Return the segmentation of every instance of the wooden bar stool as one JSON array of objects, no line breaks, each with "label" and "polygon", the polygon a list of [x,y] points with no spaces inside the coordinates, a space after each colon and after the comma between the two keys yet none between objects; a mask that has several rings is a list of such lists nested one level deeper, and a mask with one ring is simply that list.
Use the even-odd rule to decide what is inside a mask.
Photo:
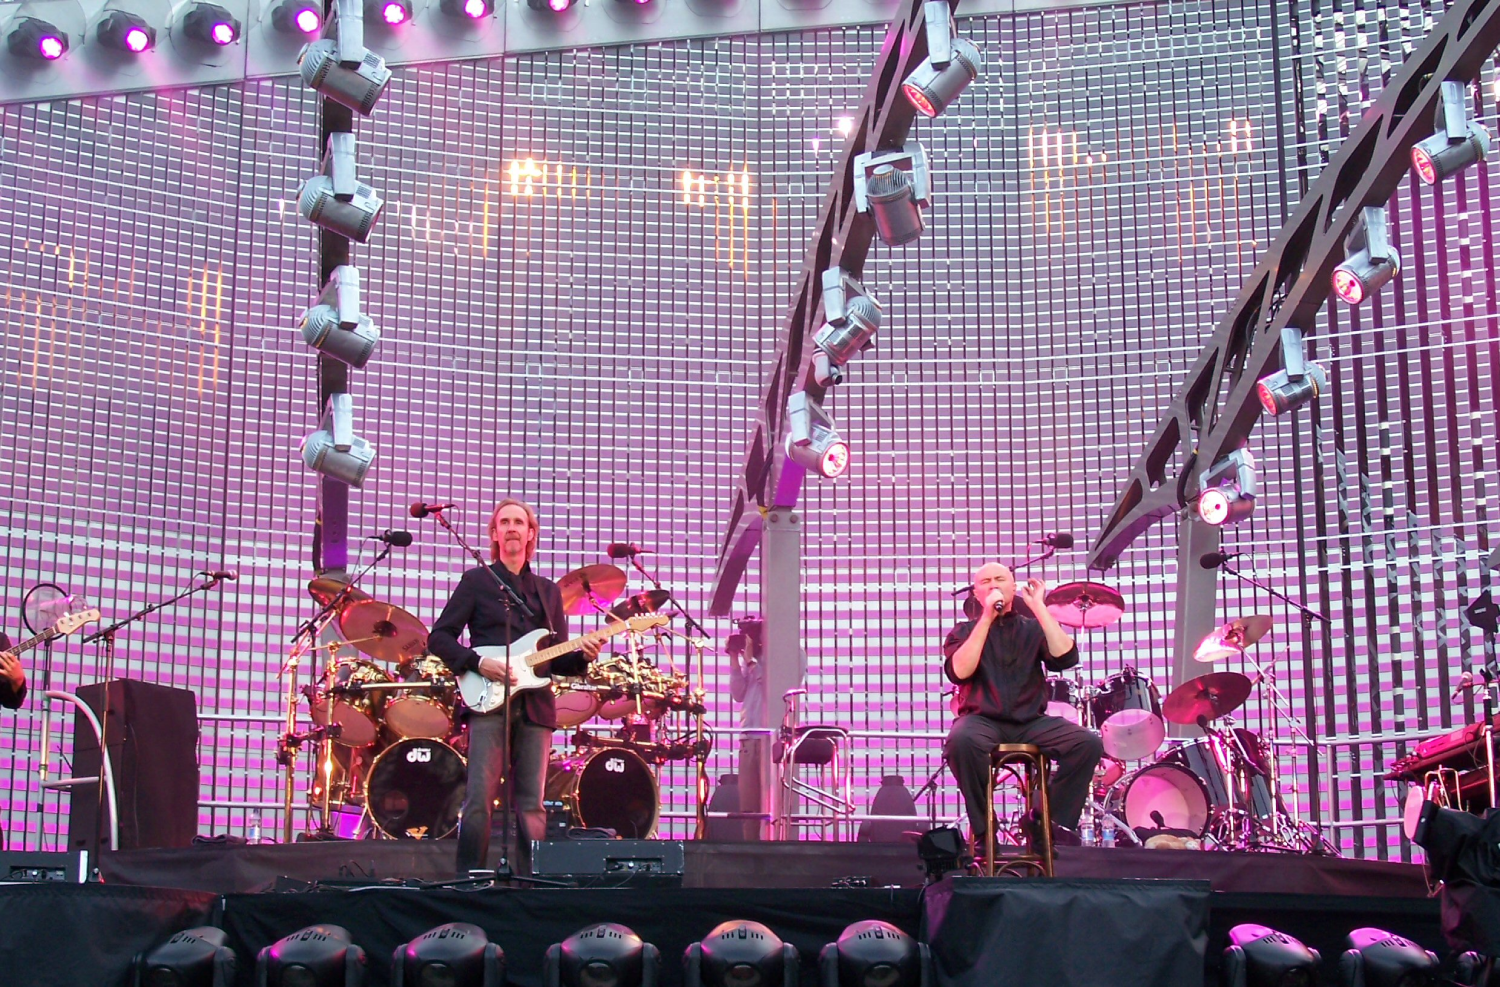
[{"label": "wooden bar stool", "polygon": [[[998,871],[999,876],[1021,876],[1029,870],[1047,877],[1053,877],[1053,852],[1050,807],[1047,783],[1049,766],[1047,757],[1033,744],[998,744],[992,752],[986,805],[987,839],[984,855],[986,876],[997,876],[994,794],[1000,773],[1005,771],[1022,784],[1025,796],[1028,841],[1025,851],[1008,851],[999,855],[1003,862]],[[1033,820],[1039,820],[1039,827]]]}]

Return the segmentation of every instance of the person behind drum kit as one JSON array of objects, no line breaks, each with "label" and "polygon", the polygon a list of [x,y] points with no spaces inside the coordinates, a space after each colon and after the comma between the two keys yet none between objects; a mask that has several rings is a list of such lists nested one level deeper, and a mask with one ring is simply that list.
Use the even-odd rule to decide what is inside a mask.
[{"label": "person behind drum kit", "polygon": [[25,674],[20,657],[9,652],[13,642],[4,632],[0,632],[0,706],[10,709],[19,709],[26,698],[27,688]]},{"label": "person behind drum kit", "polygon": [[[985,847],[986,804],[991,752],[998,743],[1025,743],[1035,745],[1056,764],[1049,788],[1055,841],[1076,845],[1075,833],[1089,792],[1093,771],[1104,753],[1099,735],[1044,711],[1048,696],[1044,669],[1059,672],[1077,665],[1079,657],[1075,642],[1045,607],[1046,583],[1034,578],[1018,589],[1012,572],[1000,563],[987,563],[976,572],[972,592],[982,605],[978,618],[957,624],[944,643],[945,675],[960,688],[955,720],[944,744],[944,755],[960,787],[978,851]],[[1015,605],[1018,597],[1035,617],[1021,616]]]},{"label": "person behind drum kit", "polygon": [[[506,498],[495,508],[488,526],[493,563],[489,568],[522,598],[535,616],[528,618],[482,568],[468,570],[429,633],[429,647],[456,675],[473,670],[494,682],[511,673],[503,659],[479,656],[472,648],[488,645],[509,645],[534,630],[548,629],[554,643],[567,639],[567,619],[559,586],[532,571],[530,563],[537,546],[540,525],[534,509],[518,499]],[[511,800],[520,830],[518,868],[527,868],[530,841],[544,839],[546,818],[542,795],[556,714],[552,689],[528,689],[512,700],[510,750]],[[500,709],[484,715],[466,713],[468,737],[468,770],[466,792],[459,830],[456,871],[460,878],[485,865],[490,839],[492,809],[503,767],[499,756],[505,713]],[[593,642],[532,670],[540,676],[582,674],[599,649]],[[467,626],[470,646],[459,643],[458,636]]]},{"label": "person behind drum kit", "polygon": [[[764,729],[768,724],[765,707],[764,668],[760,661],[764,638],[764,621],[758,617],[748,617],[738,621],[739,632],[726,639],[725,648],[731,658],[730,675],[731,700],[742,705],[740,727],[751,730]],[[764,733],[743,733],[741,737],[738,773],[739,808],[742,813],[761,813],[761,777],[763,763],[770,740]],[[762,822],[758,819],[744,820],[744,840],[755,841],[761,838]]]}]

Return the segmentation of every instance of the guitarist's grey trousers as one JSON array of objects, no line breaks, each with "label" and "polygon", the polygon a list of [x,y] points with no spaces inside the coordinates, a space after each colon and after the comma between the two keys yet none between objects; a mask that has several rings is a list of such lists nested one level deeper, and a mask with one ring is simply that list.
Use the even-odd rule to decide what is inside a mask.
[{"label": "guitarist's grey trousers", "polygon": [[471,870],[485,867],[490,843],[493,800],[501,798],[503,807],[515,806],[517,823],[517,854],[510,862],[517,873],[529,873],[531,841],[545,838],[546,813],[543,804],[543,789],[553,730],[528,721],[521,702],[512,703],[511,771],[512,800],[497,790],[502,772],[501,741],[504,719],[502,712],[467,716],[469,738],[467,786],[459,830],[456,873],[462,879]]}]

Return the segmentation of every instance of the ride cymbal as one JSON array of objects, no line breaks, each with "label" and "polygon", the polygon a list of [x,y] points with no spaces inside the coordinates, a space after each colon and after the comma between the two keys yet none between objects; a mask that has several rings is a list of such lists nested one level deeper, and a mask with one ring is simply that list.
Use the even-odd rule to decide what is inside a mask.
[{"label": "ride cymbal", "polygon": [[1253,683],[1247,676],[1236,672],[1214,672],[1197,677],[1176,688],[1166,699],[1162,707],[1164,718],[1177,724],[1197,724],[1201,718],[1211,720],[1231,712],[1244,703],[1252,691]]},{"label": "ride cymbal", "polygon": [[571,616],[595,612],[595,605],[604,606],[616,599],[624,592],[627,579],[624,571],[612,565],[602,563],[585,566],[567,573],[557,583],[562,594],[564,611]]},{"label": "ride cymbal", "polygon": [[1267,615],[1252,615],[1229,621],[1205,637],[1195,649],[1194,659],[1201,662],[1212,662],[1239,654],[1265,636],[1274,624],[1274,618]]},{"label": "ride cymbal", "polygon": [[639,593],[629,597],[609,610],[610,617],[621,620],[656,611],[670,599],[670,595],[667,591],[654,589]]},{"label": "ride cymbal", "polygon": [[328,576],[313,578],[308,584],[308,593],[321,606],[326,606],[347,588],[349,592],[345,595],[343,606],[372,599],[369,594],[355,587],[349,587],[347,582],[339,578]]},{"label": "ride cymbal", "polygon": [[339,630],[349,643],[370,657],[389,662],[399,662],[425,653],[428,633],[424,624],[412,614],[391,604],[369,598],[343,608],[339,618]]},{"label": "ride cymbal", "polygon": [[1120,619],[1125,609],[1125,601],[1120,593],[1107,585],[1084,581],[1062,584],[1051,591],[1044,597],[1047,608],[1061,624],[1075,628],[1096,628],[1106,626]]}]

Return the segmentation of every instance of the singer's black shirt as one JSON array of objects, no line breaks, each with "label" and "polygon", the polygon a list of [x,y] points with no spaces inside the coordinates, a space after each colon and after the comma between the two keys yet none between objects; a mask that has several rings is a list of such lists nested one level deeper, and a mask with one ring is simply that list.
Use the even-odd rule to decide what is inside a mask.
[{"label": "singer's black shirt", "polygon": [[[493,563],[489,568],[516,590],[535,616],[529,619],[509,602],[509,598],[484,569],[476,568],[466,572],[429,634],[429,649],[456,674],[477,670],[479,657],[473,648],[491,645],[508,645],[536,629],[549,628],[552,634],[542,645],[567,640],[568,634],[561,593],[555,583],[534,573],[528,563],[515,575],[501,563]],[[520,698],[520,708],[529,721],[545,727],[556,727],[555,701],[550,688],[528,689]],[[533,669],[537,675],[578,675],[587,669],[587,658],[575,651]],[[462,645],[457,638],[467,626],[469,646]]]},{"label": "singer's black shirt", "polygon": [[[18,709],[24,702],[27,692],[25,683],[18,689],[12,687],[8,679],[2,679],[0,683],[0,706],[11,709]],[[7,650],[12,646],[13,642],[4,632],[0,632],[0,651]]]},{"label": "singer's black shirt", "polygon": [[944,643],[945,675],[959,687],[956,705],[956,715],[980,714],[998,720],[1015,723],[1029,722],[1042,714],[1047,703],[1046,670],[1060,672],[1079,663],[1077,645],[1061,656],[1052,656],[1040,623],[1033,618],[1010,611],[998,617],[991,625],[975,672],[967,679],[959,679],[954,672],[952,657],[977,626],[977,621],[966,621],[955,626]]}]

